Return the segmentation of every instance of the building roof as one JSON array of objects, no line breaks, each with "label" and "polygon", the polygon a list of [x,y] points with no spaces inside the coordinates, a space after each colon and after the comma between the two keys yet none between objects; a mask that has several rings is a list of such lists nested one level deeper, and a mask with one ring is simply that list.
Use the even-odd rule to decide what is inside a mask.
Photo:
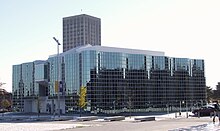
[{"label": "building roof", "polygon": [[67,17],[63,17],[63,20],[73,19],[79,17],[88,17],[98,19],[100,20],[100,18],[93,16],[85,14],[81,14],[79,15],[69,16]]},{"label": "building roof", "polygon": [[[88,45],[84,45],[86,46],[82,46],[71,49],[65,52],[60,54],[61,56],[66,54],[70,54],[75,52],[79,53],[83,51],[92,50],[104,52],[117,52],[131,54],[141,54],[155,56],[164,56],[165,54],[164,52],[158,51],[143,50],[137,49],[122,48],[114,47],[100,46],[98,45],[94,46]],[[57,55],[52,55],[49,57],[53,57]]]}]

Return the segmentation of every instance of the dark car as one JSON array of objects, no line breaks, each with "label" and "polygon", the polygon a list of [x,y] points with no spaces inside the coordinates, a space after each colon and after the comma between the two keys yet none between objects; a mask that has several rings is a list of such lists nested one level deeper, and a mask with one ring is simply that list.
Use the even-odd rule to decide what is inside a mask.
[{"label": "dark car", "polygon": [[196,115],[196,116],[200,115],[201,116],[209,116],[214,114],[215,108],[214,104],[210,105],[207,105],[202,107],[198,109],[193,110],[192,113]]}]

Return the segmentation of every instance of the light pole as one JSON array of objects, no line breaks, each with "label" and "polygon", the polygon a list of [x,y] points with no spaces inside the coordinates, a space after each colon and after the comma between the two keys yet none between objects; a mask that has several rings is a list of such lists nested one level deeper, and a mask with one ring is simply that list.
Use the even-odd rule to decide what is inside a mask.
[{"label": "light pole", "polygon": [[115,113],[115,99],[113,102],[114,110],[114,115]]},{"label": "light pole", "polygon": [[183,107],[184,108],[185,101],[182,101]]},{"label": "light pole", "polygon": [[70,107],[71,107],[71,103],[72,103],[72,108],[71,108],[72,110],[73,120],[74,118],[74,100],[72,96],[70,98],[71,101],[70,102]]},{"label": "light pole", "polygon": [[186,118],[188,118],[188,111],[187,100],[186,103]]},{"label": "light pole", "polygon": [[58,40],[54,37],[52,38],[56,41],[57,45],[57,75],[58,89],[58,117],[60,117],[60,88],[59,85],[60,87],[59,83],[60,85],[59,80],[59,45],[61,45]]},{"label": "light pole", "polygon": [[179,105],[180,103],[180,111],[179,113],[181,116],[182,104],[186,103],[184,101],[180,101]]},{"label": "light pole", "polygon": [[23,93],[24,88],[23,87],[23,82],[19,82],[19,84],[20,92],[19,90],[20,95],[19,93],[20,97],[20,112],[23,112],[23,99],[24,91]]},{"label": "light pole", "polygon": [[167,110],[167,114],[169,114],[169,104],[168,103],[166,104]]}]

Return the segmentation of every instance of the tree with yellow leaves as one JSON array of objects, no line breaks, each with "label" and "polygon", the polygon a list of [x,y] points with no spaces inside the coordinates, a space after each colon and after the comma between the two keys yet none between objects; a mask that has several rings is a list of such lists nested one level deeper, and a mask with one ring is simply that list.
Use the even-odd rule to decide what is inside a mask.
[{"label": "tree with yellow leaves", "polygon": [[3,99],[1,102],[1,107],[2,105],[3,109],[8,109],[11,105],[11,104],[7,99]]},{"label": "tree with yellow leaves", "polygon": [[86,102],[87,88],[84,86],[83,85],[80,89],[79,100],[80,114],[81,117],[81,109],[82,109],[86,106],[87,102]]}]

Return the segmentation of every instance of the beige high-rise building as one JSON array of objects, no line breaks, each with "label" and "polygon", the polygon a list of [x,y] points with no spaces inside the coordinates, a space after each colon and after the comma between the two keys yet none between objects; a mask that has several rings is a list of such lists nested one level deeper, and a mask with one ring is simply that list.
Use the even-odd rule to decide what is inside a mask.
[{"label": "beige high-rise building", "polygon": [[101,45],[101,19],[96,17],[90,16],[85,14],[81,14],[81,15],[72,16],[63,18],[63,52],[64,52],[70,49],[81,46],[89,44],[92,45]]}]

